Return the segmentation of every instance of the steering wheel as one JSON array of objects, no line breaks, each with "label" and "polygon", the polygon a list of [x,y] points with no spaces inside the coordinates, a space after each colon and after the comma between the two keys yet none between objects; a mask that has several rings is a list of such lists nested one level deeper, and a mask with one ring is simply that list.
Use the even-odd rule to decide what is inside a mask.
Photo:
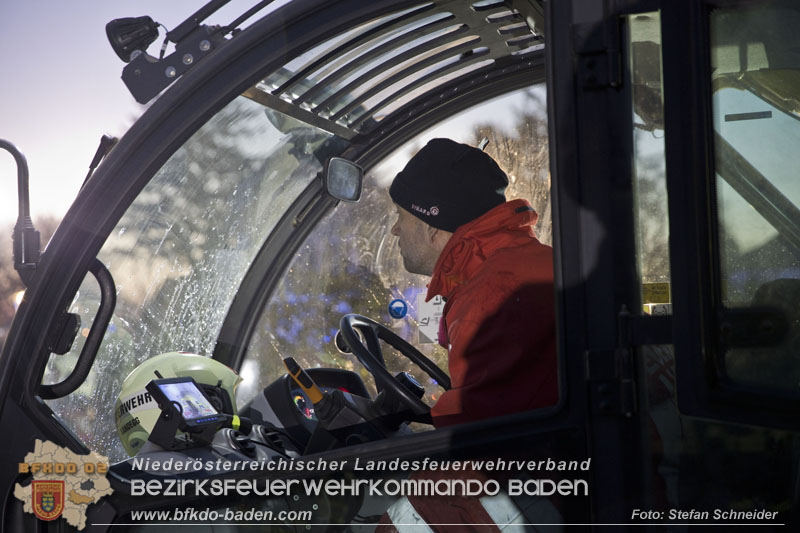
[{"label": "steering wheel", "polygon": [[[415,415],[422,417],[430,417],[430,408],[393,377],[386,368],[379,340],[383,340],[421,368],[443,388],[449,390],[451,385],[449,376],[421,352],[385,326],[366,317],[356,314],[346,314],[340,321],[340,332],[344,341],[359,361],[373,376],[380,391],[384,390],[398,400]],[[355,330],[356,328],[364,334],[364,341],[361,340]]]}]

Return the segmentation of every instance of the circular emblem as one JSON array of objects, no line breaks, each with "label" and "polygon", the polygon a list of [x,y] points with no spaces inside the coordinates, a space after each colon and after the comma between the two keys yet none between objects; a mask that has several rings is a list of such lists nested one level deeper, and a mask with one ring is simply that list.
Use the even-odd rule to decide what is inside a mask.
[{"label": "circular emblem", "polygon": [[434,206],[430,208],[430,211],[431,215],[435,216],[439,214],[439,210],[438,206]]},{"label": "circular emblem", "polygon": [[395,319],[401,319],[407,314],[408,308],[407,303],[400,299],[396,299],[390,302],[388,309],[390,316]]}]

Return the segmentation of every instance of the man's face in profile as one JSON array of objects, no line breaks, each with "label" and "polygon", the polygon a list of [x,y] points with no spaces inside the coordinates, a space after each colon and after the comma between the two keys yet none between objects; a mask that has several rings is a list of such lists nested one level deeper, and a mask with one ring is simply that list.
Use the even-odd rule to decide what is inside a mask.
[{"label": "man's face in profile", "polygon": [[411,273],[431,276],[438,256],[438,251],[433,248],[428,235],[428,225],[404,209],[395,204],[397,215],[397,220],[391,229],[391,233],[399,238],[399,246],[405,269]]}]

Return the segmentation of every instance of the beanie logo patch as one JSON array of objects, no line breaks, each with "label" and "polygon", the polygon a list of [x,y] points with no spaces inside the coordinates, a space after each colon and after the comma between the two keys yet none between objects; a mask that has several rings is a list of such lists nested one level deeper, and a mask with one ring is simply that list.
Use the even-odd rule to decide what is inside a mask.
[{"label": "beanie logo patch", "polygon": [[438,206],[433,206],[428,209],[423,208],[417,205],[412,203],[411,208],[412,210],[420,213],[426,216],[436,216],[439,214],[439,210]]}]

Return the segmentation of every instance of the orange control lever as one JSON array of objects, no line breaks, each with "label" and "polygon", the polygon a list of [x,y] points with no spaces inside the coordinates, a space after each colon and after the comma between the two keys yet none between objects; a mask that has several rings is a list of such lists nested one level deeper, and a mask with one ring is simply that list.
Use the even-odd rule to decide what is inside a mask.
[{"label": "orange control lever", "polygon": [[283,362],[287,369],[289,374],[301,389],[306,393],[312,404],[317,405],[323,398],[323,393],[314,382],[312,378],[305,372],[293,358],[289,357],[283,359]]}]

